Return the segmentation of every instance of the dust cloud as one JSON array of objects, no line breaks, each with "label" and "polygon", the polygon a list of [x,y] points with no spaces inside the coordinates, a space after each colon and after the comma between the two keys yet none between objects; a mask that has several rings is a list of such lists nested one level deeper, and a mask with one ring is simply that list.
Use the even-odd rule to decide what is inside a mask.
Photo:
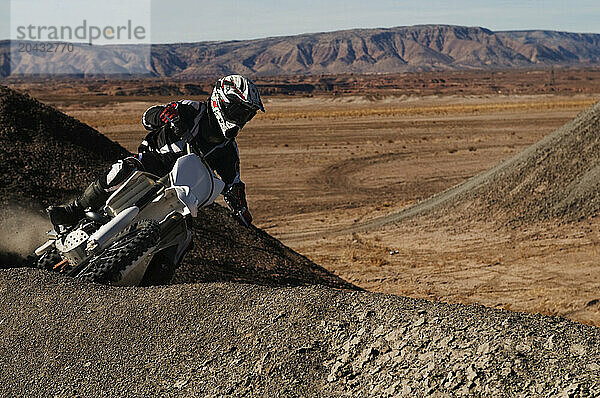
[{"label": "dust cloud", "polygon": [[14,206],[0,208],[0,252],[10,253],[24,257],[29,255],[46,240],[46,233],[53,228],[48,219],[44,217],[39,213],[34,211],[21,208]]}]

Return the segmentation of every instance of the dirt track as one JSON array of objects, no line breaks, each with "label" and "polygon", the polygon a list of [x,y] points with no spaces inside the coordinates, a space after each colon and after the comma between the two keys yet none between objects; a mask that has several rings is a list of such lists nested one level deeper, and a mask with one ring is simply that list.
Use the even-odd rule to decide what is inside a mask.
[{"label": "dirt track", "polygon": [[[597,216],[599,212],[598,202],[594,188],[598,182],[595,163],[598,159],[595,137],[600,129],[600,102],[575,119],[516,155],[477,175],[398,212],[357,223],[351,226],[324,231],[330,236],[336,236],[374,230],[383,226],[400,222],[414,216],[427,213],[437,209],[455,219],[463,218],[468,215],[460,212],[452,213],[451,207],[466,202],[488,201],[488,207],[470,209],[471,215],[490,222],[506,221],[512,217],[521,222],[545,221],[552,217],[569,220],[579,220]],[[373,163],[397,159],[408,155],[386,154],[364,159],[353,159],[331,167],[324,171],[329,188],[347,189],[352,183],[351,176]],[[513,190],[500,184],[518,185],[526,182],[535,187],[523,189],[520,196],[503,194]],[[489,219],[488,215],[492,213],[498,216],[498,210],[491,206],[501,206],[504,213],[504,219]],[[319,235],[296,233],[294,239],[313,239]],[[547,196],[553,196],[547,205],[540,203],[541,198],[535,195],[540,192]],[[567,170],[562,170],[567,160],[580,164],[578,168],[572,167]],[[544,173],[545,168],[545,174],[551,173],[555,180],[549,181],[541,179],[537,176]],[[587,158],[583,158],[585,151],[590,152]],[[489,197],[494,194],[489,191],[495,191],[497,197]],[[554,191],[549,193],[548,184]],[[575,147],[569,146],[573,142],[577,143]]]},{"label": "dirt track", "polygon": [[[460,303],[479,303],[493,307],[564,316],[591,324],[600,324],[598,259],[600,227],[594,218],[594,193],[581,189],[578,195],[585,202],[572,206],[555,207],[571,194],[569,186],[595,166],[597,159],[593,131],[580,140],[576,132],[572,141],[558,143],[560,157],[546,157],[535,175],[537,158],[519,165],[515,173],[505,175],[501,186],[492,184],[478,196],[468,196],[462,201],[449,201],[431,216],[385,225],[413,212],[410,205],[443,191],[481,172],[486,174],[419,205],[418,209],[440,203],[457,192],[465,192],[485,181],[496,181],[490,177],[497,171],[484,172],[508,158],[527,159],[520,152],[574,117],[578,110],[538,108],[536,97],[525,100],[514,98],[522,110],[484,112],[473,115],[428,115],[411,118],[373,118],[294,120],[275,131],[297,130],[297,141],[284,148],[289,157],[275,158],[277,152],[263,155],[254,164],[267,164],[267,170],[248,171],[263,178],[249,178],[249,187],[257,186],[271,195],[257,197],[270,205],[264,227],[290,245],[344,278],[368,290]],[[278,170],[285,170],[286,158],[306,167],[285,173],[293,189],[279,183],[270,189],[277,176],[268,174],[270,161],[274,162]],[[552,176],[552,163],[565,165],[557,169],[564,178],[548,184],[548,202],[537,190],[542,189],[546,171]],[[508,195],[523,176],[531,175],[531,183]],[[324,136],[316,127],[325,122],[329,129]],[[458,98],[429,99],[441,104]],[[464,102],[498,100],[463,98]],[[278,139],[274,131],[268,138]],[[311,196],[311,192],[327,193]]]}]

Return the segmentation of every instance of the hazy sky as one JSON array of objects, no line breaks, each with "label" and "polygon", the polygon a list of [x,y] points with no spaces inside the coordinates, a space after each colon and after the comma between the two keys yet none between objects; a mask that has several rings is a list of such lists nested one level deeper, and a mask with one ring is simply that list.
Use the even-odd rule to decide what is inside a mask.
[{"label": "hazy sky", "polygon": [[[213,1],[183,0],[146,0],[152,4],[151,35],[153,42],[181,42],[244,39],[363,27],[388,27],[421,24],[449,24],[485,27],[494,30],[542,29],[592,33],[600,33],[600,0],[501,0],[497,1],[473,0],[394,1],[390,0],[292,0],[273,0],[253,1],[245,0]],[[0,0],[0,38],[4,39],[10,36],[9,0]],[[80,0],[98,4],[103,4],[92,0]]]}]

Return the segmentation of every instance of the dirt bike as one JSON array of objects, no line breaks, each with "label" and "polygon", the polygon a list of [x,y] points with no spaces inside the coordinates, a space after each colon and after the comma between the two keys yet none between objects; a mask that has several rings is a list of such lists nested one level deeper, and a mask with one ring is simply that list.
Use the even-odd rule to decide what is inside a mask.
[{"label": "dirt bike", "polygon": [[105,206],[98,212],[86,211],[84,218],[72,227],[56,227],[48,233],[49,240],[35,251],[38,267],[68,275],[81,280],[106,284],[136,286],[142,281],[152,259],[158,255],[176,265],[180,262],[191,240],[191,234],[185,220],[188,216],[196,217],[198,209],[213,203],[223,189],[225,185],[198,155],[190,153],[179,158],[169,174],[161,178],[145,172],[137,171],[107,199]]}]

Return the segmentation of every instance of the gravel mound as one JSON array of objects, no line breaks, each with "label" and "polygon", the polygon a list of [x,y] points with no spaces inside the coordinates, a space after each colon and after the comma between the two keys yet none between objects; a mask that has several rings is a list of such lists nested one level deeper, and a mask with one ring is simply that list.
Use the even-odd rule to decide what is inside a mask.
[{"label": "gravel mound", "polygon": [[505,212],[513,221],[520,222],[540,221],[556,218],[572,221],[598,216],[600,208],[600,103],[598,103],[531,147],[500,165],[482,179],[481,186],[462,196],[459,200],[480,202],[496,214]]},{"label": "gravel mound", "polygon": [[[571,222],[598,216],[600,212],[600,103],[597,103],[560,128],[520,153],[502,162],[493,168],[397,213],[370,220],[351,228],[355,231],[372,229],[420,215],[431,215],[444,218],[444,222],[479,220],[513,226],[524,225],[528,223],[555,220],[559,222]],[[348,233],[340,228],[339,233]]]},{"label": "gravel mound", "polygon": [[128,155],[127,151],[90,127],[28,96],[16,92],[4,86],[0,86],[0,157],[2,164],[0,175],[0,204],[5,205],[12,203],[34,208],[60,202],[74,197],[80,193],[80,189],[86,186],[114,161]]},{"label": "gravel mound", "polygon": [[[19,241],[26,237],[31,240],[28,231],[37,229],[36,242],[29,248],[29,252],[43,242],[43,231],[48,228],[47,223],[42,227],[39,221],[42,209],[51,204],[63,203],[79,195],[86,186],[109,167],[111,163],[130,154],[125,149],[90,127],[34,99],[0,85],[0,159],[3,165],[0,174],[0,223],[4,232],[0,244],[0,267],[11,267],[21,264],[26,253],[16,253],[5,248],[5,241],[17,236]],[[217,205],[201,210],[194,227],[195,246],[175,275],[173,283],[216,281],[231,281],[272,285],[298,285],[319,283],[338,288],[358,289],[285,246],[277,240],[255,227],[247,228],[238,223],[227,209]],[[34,217],[26,211],[34,212]]]},{"label": "gravel mound", "polygon": [[502,311],[476,306],[449,305],[401,297],[312,286],[289,288],[226,283],[191,284],[144,288],[118,288],[85,284],[34,269],[0,270],[0,289],[4,298],[0,311],[0,357],[0,396],[168,397],[271,396],[299,397],[314,396],[382,397],[401,396],[540,396],[588,397],[600,395],[600,330],[561,319]]}]

